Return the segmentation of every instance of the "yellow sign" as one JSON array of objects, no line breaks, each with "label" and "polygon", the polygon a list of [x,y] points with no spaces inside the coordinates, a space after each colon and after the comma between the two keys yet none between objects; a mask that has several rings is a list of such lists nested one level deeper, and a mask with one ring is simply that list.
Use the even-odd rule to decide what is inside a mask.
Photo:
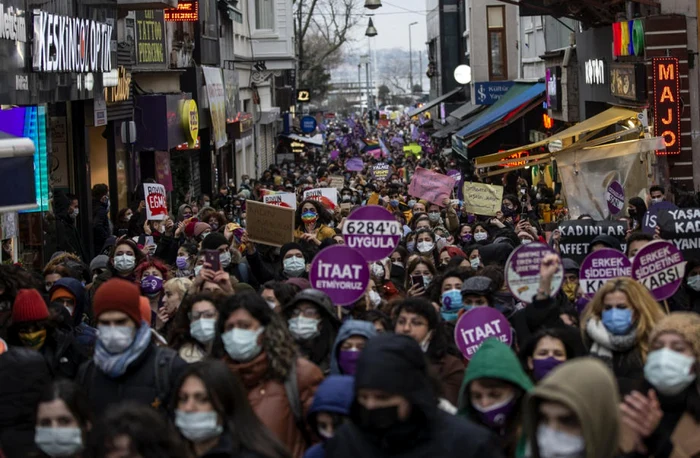
[{"label": "yellow sign", "polygon": [[489,216],[495,216],[497,212],[501,210],[502,199],[504,190],[503,186],[485,184],[473,182],[464,182],[463,189],[464,204],[467,212],[478,215]]},{"label": "yellow sign", "polygon": [[190,147],[194,147],[197,140],[199,124],[198,109],[196,102],[192,99],[182,100],[180,115],[182,127],[185,131],[185,135],[187,142]]},{"label": "yellow sign", "polygon": [[131,73],[126,70],[124,66],[118,66],[118,81],[116,86],[112,87],[104,87],[104,96],[107,104],[111,104],[123,101],[128,100],[130,96]]}]

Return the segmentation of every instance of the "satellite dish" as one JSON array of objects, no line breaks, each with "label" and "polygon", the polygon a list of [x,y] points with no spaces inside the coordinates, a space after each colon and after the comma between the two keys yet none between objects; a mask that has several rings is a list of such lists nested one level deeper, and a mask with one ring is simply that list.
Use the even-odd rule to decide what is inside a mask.
[{"label": "satellite dish", "polygon": [[459,65],[454,71],[454,77],[457,82],[462,85],[469,84],[472,80],[472,72],[470,66],[466,65]]}]

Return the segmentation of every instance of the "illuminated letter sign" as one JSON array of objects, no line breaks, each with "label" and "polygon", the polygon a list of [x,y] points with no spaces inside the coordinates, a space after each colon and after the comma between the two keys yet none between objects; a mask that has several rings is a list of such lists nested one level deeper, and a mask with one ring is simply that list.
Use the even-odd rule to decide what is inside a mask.
[{"label": "illuminated letter sign", "polygon": [[300,89],[298,90],[297,91],[297,101],[298,103],[305,102],[309,102],[310,100],[310,91],[306,89]]},{"label": "illuminated letter sign", "polygon": [[164,11],[164,20],[167,22],[197,22],[199,18],[198,11],[198,1],[182,1],[184,2],[179,2],[177,8],[166,8]]},{"label": "illuminated letter sign", "polygon": [[680,154],[681,148],[680,105],[680,93],[679,62],[677,58],[670,57],[653,58],[654,125],[655,135],[664,138],[666,151],[656,151],[660,155]]}]

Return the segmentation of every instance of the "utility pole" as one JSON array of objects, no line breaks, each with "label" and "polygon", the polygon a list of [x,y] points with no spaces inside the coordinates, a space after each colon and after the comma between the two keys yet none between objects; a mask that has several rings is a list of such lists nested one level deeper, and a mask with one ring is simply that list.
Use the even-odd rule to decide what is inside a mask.
[{"label": "utility pole", "polygon": [[362,92],[361,67],[361,63],[358,63],[357,67],[358,69],[358,89],[360,104],[361,105]]},{"label": "utility pole", "polygon": [[423,51],[419,50],[419,81],[420,83],[419,84],[422,90],[423,67],[422,62],[422,52]]},{"label": "utility pole", "polygon": [[414,22],[408,25],[409,32],[409,68],[410,66],[409,75],[410,84],[409,93],[413,93],[413,68],[412,64],[413,60],[412,49],[412,40],[411,27],[418,24],[418,22]]}]

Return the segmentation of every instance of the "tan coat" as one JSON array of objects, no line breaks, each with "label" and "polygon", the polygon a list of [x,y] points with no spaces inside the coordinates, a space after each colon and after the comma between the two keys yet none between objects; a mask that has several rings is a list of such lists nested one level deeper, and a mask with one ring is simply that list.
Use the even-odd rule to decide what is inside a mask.
[{"label": "tan coat", "polygon": [[690,414],[686,412],[679,421],[671,437],[671,440],[674,446],[670,458],[696,458],[700,457],[700,426]]},{"label": "tan coat", "polygon": [[[263,353],[249,362],[240,364],[229,360],[227,362],[230,368],[239,375],[248,393],[248,399],[254,411],[263,423],[288,449],[295,458],[303,457],[305,450],[312,444],[305,444],[304,438],[297,426],[285,390],[284,384],[277,380],[268,380],[264,378],[268,371],[267,355]],[[305,419],[313,400],[317,388],[323,379],[323,374],[318,367],[306,359],[298,357],[296,361],[297,379],[300,399],[303,409],[303,415]]]}]

